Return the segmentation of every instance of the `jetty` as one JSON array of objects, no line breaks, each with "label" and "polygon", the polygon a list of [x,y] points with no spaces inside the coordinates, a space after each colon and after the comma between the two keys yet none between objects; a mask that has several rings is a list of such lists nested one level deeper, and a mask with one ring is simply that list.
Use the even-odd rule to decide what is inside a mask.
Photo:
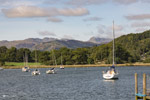
[{"label": "jetty", "polygon": [[136,72],[135,74],[135,100],[141,99],[146,100],[150,100],[150,93],[146,90],[148,90],[146,86],[147,86],[146,82],[147,78],[145,72],[143,75],[143,93],[138,93],[138,76]]}]

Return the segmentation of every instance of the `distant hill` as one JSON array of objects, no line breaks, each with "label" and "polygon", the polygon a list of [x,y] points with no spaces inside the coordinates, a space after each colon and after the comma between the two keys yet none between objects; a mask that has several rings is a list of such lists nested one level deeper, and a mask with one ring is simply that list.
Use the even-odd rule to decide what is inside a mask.
[{"label": "distant hill", "polygon": [[13,47],[11,46],[18,48],[26,48],[33,49],[34,46],[39,44],[43,42],[47,42],[56,40],[58,39],[52,38],[45,38],[41,39],[37,38],[27,38],[29,39],[22,40],[8,41],[6,40],[0,41],[0,46],[6,46],[8,48]]},{"label": "distant hill", "polygon": [[89,47],[97,45],[101,45],[99,44],[89,42],[85,42],[76,40],[54,40],[56,41],[44,42],[39,44],[34,47],[35,48],[39,49],[40,50],[45,50],[58,49],[62,47],[63,47],[72,48],[70,49],[85,47]]},{"label": "distant hill", "polygon": [[5,41],[0,41],[0,46],[6,46],[8,48],[13,47],[11,46],[18,48],[18,49],[21,48],[28,48],[32,50],[34,49],[43,50],[41,51],[46,50],[51,50],[53,48],[58,49],[62,47],[73,48],[85,47],[89,47],[97,45],[100,45],[100,43],[98,44],[99,43],[86,42],[75,40],[70,40],[64,39],[60,40],[55,38],[45,38],[41,39],[37,38],[30,38],[23,40],[9,41],[3,40]]},{"label": "distant hill", "polygon": [[89,42],[96,43],[100,44],[98,43],[102,44],[103,43],[107,43],[111,41],[112,41],[112,39],[106,38],[93,37],[92,37],[87,41]]}]

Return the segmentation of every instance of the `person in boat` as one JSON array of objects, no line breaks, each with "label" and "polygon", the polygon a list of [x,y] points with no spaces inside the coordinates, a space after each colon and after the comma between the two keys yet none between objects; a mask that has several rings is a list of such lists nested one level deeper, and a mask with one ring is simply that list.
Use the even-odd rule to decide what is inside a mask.
[{"label": "person in boat", "polygon": [[49,69],[52,70],[54,70],[54,68]]},{"label": "person in boat", "polygon": [[110,67],[111,71],[112,72],[116,73],[115,66],[114,65]]}]

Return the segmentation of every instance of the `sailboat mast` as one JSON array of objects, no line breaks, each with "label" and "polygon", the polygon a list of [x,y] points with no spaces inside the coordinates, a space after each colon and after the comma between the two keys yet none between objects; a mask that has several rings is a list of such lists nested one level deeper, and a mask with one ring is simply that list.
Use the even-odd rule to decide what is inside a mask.
[{"label": "sailboat mast", "polygon": [[37,50],[35,50],[35,62],[37,66]]},{"label": "sailboat mast", "polygon": [[115,54],[114,55],[115,48],[115,44],[114,46],[115,42],[115,39],[114,41],[115,37],[115,36],[114,32],[115,34],[114,26],[114,20],[113,23],[113,66],[115,63],[114,59],[115,60],[114,58]]},{"label": "sailboat mast", "polygon": [[62,52],[61,54],[61,66],[62,64]]}]

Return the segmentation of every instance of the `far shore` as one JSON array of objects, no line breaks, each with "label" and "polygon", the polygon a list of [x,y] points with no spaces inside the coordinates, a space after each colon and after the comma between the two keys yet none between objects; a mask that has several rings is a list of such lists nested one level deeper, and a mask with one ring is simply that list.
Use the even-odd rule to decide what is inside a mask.
[{"label": "far shore", "polygon": [[[73,67],[108,67],[113,65],[111,64],[86,64],[84,65],[62,65],[66,68]],[[126,64],[116,64],[115,66],[119,67],[122,66],[150,66],[150,63],[128,63]],[[58,68],[61,66],[59,65],[55,66],[45,65],[36,65],[38,66],[34,65],[31,65],[28,67],[33,68],[53,68],[53,67]],[[20,69],[25,66],[2,66],[2,68],[7,69]]]}]

